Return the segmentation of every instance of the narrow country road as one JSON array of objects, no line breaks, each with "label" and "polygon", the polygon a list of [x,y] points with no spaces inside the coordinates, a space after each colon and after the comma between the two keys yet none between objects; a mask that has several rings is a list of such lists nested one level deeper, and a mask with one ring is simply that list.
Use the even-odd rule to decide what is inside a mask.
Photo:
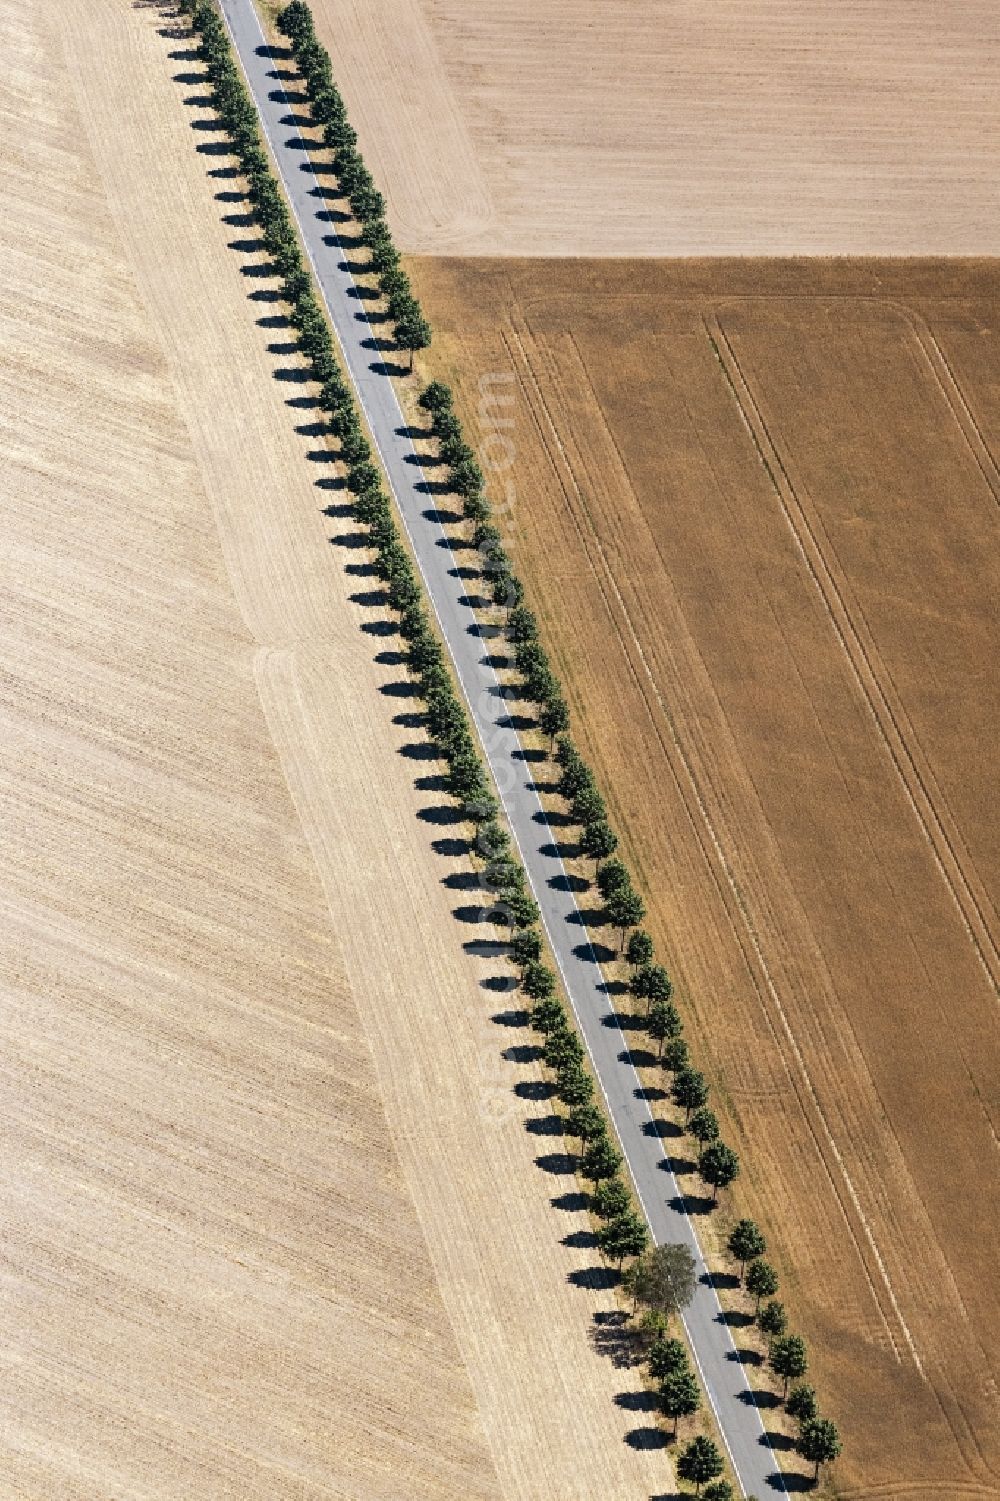
[{"label": "narrow country road", "polygon": [[[554,954],[656,1242],[686,1242],[693,1249],[701,1280],[706,1272],[691,1222],[628,1053],[626,1035],[617,1026],[598,966],[463,583],[251,0],[221,0],[222,9],[350,372],[505,807]],[[744,1493],[760,1499],[785,1489],[714,1289],[707,1279],[700,1281],[684,1319],[704,1384]]]}]

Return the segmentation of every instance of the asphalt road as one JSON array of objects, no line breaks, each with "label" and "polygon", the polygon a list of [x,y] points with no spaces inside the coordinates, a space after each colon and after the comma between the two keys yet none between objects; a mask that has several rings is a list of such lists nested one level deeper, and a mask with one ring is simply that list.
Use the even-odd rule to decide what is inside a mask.
[{"label": "asphalt road", "polygon": [[[696,1236],[628,1053],[628,1035],[617,1027],[603,977],[558,851],[558,831],[549,826],[532,781],[531,764],[523,759],[517,733],[507,721],[511,711],[486,655],[490,645],[478,633],[473,605],[436,510],[379,347],[381,325],[371,327],[332,223],[322,185],[329,179],[315,177],[282,87],[284,63],[272,59],[252,0],[221,0],[222,10],[258,108],[266,134],[364,412],[497,785],[570,1000],[656,1243],[684,1242],[692,1248],[701,1278],[706,1274]],[[713,1286],[701,1280],[684,1320],[706,1390],[743,1491],[761,1498],[785,1489]]]}]

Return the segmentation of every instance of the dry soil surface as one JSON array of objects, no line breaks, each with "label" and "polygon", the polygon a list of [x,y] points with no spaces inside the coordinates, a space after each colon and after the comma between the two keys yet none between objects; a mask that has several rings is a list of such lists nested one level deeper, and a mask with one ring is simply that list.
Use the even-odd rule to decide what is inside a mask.
[{"label": "dry soil surface", "polygon": [[835,1483],[852,1497],[998,1496],[996,1226],[1000,1213],[996,894],[1000,872],[1000,816],[993,784],[998,725],[1000,429],[1000,271],[995,263],[645,263],[429,260],[411,266],[436,332],[430,365],[456,385],[516,557],[572,700],[577,734],[596,768],[652,909],[650,915],[744,1171],[729,1212],[752,1212],[768,1230],[794,1323],[808,1336],[820,1399],[846,1433]]},{"label": "dry soil surface", "polygon": [[687,0],[633,0],[614,6],[569,0],[312,0],[318,29],[329,48],[367,159],[387,196],[400,248],[428,254],[608,255],[993,254],[1000,241],[1000,134],[995,127],[995,100],[1000,89],[1000,32],[993,0]]}]

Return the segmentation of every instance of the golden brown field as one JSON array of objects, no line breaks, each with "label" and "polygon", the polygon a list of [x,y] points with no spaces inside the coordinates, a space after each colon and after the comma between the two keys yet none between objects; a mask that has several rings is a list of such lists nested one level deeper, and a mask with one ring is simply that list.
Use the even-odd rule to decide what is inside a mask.
[{"label": "golden brown field", "polygon": [[401,248],[424,254],[604,255],[993,254],[998,243],[1000,155],[993,105],[1000,85],[1000,37],[993,0],[955,0],[938,5],[907,0],[674,0],[632,0],[612,8],[580,0],[389,0],[313,0],[317,27],[329,47],[369,164],[390,200],[390,216]]},{"label": "golden brown field", "polygon": [[[996,911],[1000,818],[992,782],[997,734],[1000,269],[991,262],[581,262],[415,260],[410,267],[437,333],[429,366],[456,384],[471,437],[503,464],[491,477],[494,502],[509,503],[510,540],[574,706],[576,731],[601,779],[652,907],[651,924],[671,966],[744,1172],[731,1211],[751,1212],[769,1229],[795,1324],[808,1336],[820,1399],[845,1432],[837,1492],[853,1497],[1000,1496],[997,1406],[998,1039]],[[517,400],[502,411],[492,398],[508,388]],[[513,419],[500,442],[495,417]]]},{"label": "golden brown field", "polygon": [[450,912],[467,865],[426,817],[425,765],[396,753],[415,735],[397,719],[392,642],[362,630],[378,618],[356,602],[335,492],[282,316],[248,252],[239,191],[198,99],[198,70],[158,9],[108,0],[0,1],[5,53],[0,389],[5,501],[0,653],[5,879],[0,975],[3,993],[4,1221],[0,1491],[33,1501],[195,1498],[636,1498],[666,1488],[666,1457],[625,1446],[638,1379],[594,1349],[590,1322],[611,1297],[571,1283],[595,1255],[563,1240],[587,1227],[581,1212],[550,1205],[573,1185],[539,1171],[531,1105],[511,1093],[531,1072],[500,1055],[509,1040],[496,960],[468,950]]}]

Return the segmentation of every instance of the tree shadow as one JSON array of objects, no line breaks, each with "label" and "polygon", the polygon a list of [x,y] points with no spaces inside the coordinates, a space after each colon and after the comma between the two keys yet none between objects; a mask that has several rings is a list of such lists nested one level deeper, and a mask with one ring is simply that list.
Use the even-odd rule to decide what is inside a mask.
[{"label": "tree shadow", "polygon": [[[437,761],[441,759],[441,754],[439,750],[433,743],[426,741],[403,744],[398,749],[398,754],[405,759],[419,761]],[[400,653],[383,653],[379,656],[398,657]]]},{"label": "tree shadow", "polygon": [[705,1271],[698,1280],[703,1284],[718,1290],[729,1290],[739,1288],[740,1280],[735,1274],[717,1271],[713,1272]]},{"label": "tree shadow", "polygon": [[665,1100],[669,1097],[668,1091],[658,1086],[640,1085],[633,1090],[634,1097],[651,1103]]},{"label": "tree shadow", "polygon": [[639,1048],[628,1048],[618,1054],[619,1061],[636,1069],[652,1066],[657,1061],[655,1055],[647,1049]]},{"label": "tree shadow", "polygon": [[597,1240],[595,1232],[589,1229],[579,1229],[570,1232],[562,1238],[561,1244],[573,1249],[592,1250],[597,1247]]},{"label": "tree shadow", "polygon": [[543,1154],[535,1157],[534,1162],[541,1170],[554,1176],[567,1177],[574,1175],[578,1166],[579,1160],[576,1154],[564,1151]]},{"label": "tree shadow", "polygon": [[782,1398],[774,1392],[754,1389],[748,1387],[737,1394],[737,1399],[746,1406],[751,1406],[763,1410],[771,1410],[782,1407]]},{"label": "tree shadow", "polygon": [[617,1269],[602,1265],[594,1265],[573,1270],[567,1274],[567,1280],[573,1285],[591,1291],[607,1291],[620,1285],[620,1274]]},{"label": "tree shadow", "polygon": [[563,1138],[565,1134],[565,1124],[560,1114],[552,1113],[544,1116],[528,1118],[525,1123],[525,1130],[531,1135]]},{"label": "tree shadow", "polygon": [[659,1409],[659,1399],[655,1392],[646,1389],[623,1391],[616,1394],[613,1400],[618,1407],[630,1412],[658,1413]]},{"label": "tree shadow", "polygon": [[783,1472],[775,1470],[768,1475],[765,1482],[769,1488],[779,1492],[783,1490],[788,1493],[800,1493],[816,1490],[816,1483],[811,1476],[806,1476],[796,1472]]},{"label": "tree shadow", "polygon": [[763,1365],[763,1357],[758,1351],[748,1347],[735,1347],[731,1350],[727,1351],[725,1357],[728,1360],[742,1365],[759,1367]]},{"label": "tree shadow", "polygon": [[589,883],[577,876],[564,872],[547,879],[547,884],[552,890],[567,892],[578,892],[588,889]]},{"label": "tree shadow", "polygon": [[642,1426],[633,1429],[626,1433],[624,1441],[630,1448],[639,1451],[659,1450],[667,1447],[669,1442],[668,1436],[664,1430],[658,1427]]},{"label": "tree shadow", "polygon": [[515,1096],[526,1101],[537,1103],[550,1101],[555,1095],[555,1086],[549,1081],[542,1079],[517,1081],[512,1090]]},{"label": "tree shadow", "polygon": [[741,1310],[729,1309],[724,1309],[716,1317],[716,1322],[721,1323],[732,1329],[742,1329],[753,1326],[755,1322],[754,1316]]},{"label": "tree shadow", "polygon": [[[431,847],[435,854],[448,858],[459,858],[468,856],[471,852],[473,847],[468,839],[448,838],[431,840]],[[493,945],[494,949],[499,953],[505,952],[505,945]]]},{"label": "tree shadow", "polygon": [[451,804],[425,806],[417,810],[416,816],[419,821],[437,826],[459,825],[466,822],[465,813],[458,807]]},{"label": "tree shadow", "polygon": [[597,1353],[609,1359],[616,1369],[630,1369],[642,1363],[643,1357],[633,1326],[622,1309],[596,1311],[592,1318],[590,1333],[590,1343]]},{"label": "tree shadow", "polygon": [[[692,1218],[710,1213],[717,1207],[712,1197],[687,1194],[679,1194],[672,1197],[669,1203],[670,1207],[679,1213],[685,1214]],[[669,1162],[665,1159],[658,1164],[659,1168],[665,1171],[670,1171]]]},{"label": "tree shadow", "polygon": [[[494,1024],[511,1028],[522,1029],[527,1026],[529,1015],[525,1009],[516,1009],[493,1014],[490,1019]],[[487,982],[481,982],[484,986]],[[494,988],[492,985],[487,988]]]},{"label": "tree shadow", "polygon": [[553,1207],[561,1211],[569,1213],[577,1213],[581,1212],[589,1207],[590,1200],[587,1194],[578,1190],[565,1193],[552,1198],[550,1202]]},{"label": "tree shadow", "polygon": [[[485,958],[501,957],[507,955],[509,948],[509,944],[501,940],[485,939],[476,939],[464,942],[462,946],[465,951],[478,957]],[[457,841],[433,841],[434,845],[446,843],[457,843]]]},{"label": "tree shadow", "polygon": [[615,957],[612,950],[599,943],[588,942],[574,946],[572,951],[575,957],[585,962],[598,965],[610,962]]}]

